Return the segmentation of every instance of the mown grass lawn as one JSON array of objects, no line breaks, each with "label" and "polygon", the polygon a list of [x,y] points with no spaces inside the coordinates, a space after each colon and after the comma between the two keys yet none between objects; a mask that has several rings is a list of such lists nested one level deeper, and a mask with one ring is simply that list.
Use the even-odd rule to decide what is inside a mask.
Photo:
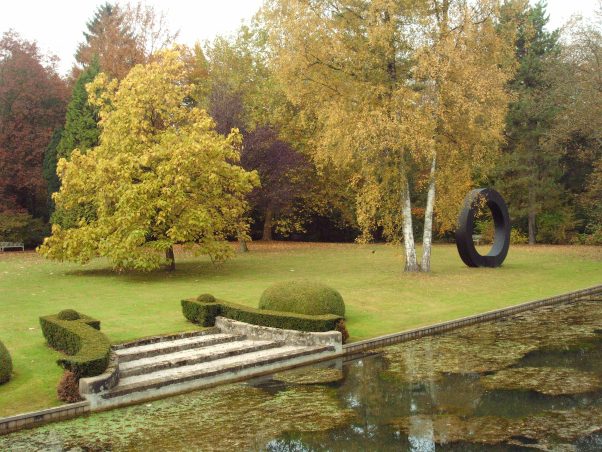
[{"label": "mown grass lawn", "polygon": [[0,338],[11,352],[14,366],[14,379],[0,387],[0,417],[57,405],[55,389],[62,371],[55,363],[58,354],[45,345],[38,321],[39,315],[52,314],[66,308],[72,308],[102,320],[102,329],[114,343],[149,335],[195,329],[182,317],[179,300],[208,291],[219,298],[256,306],[263,290],[272,283],[293,278],[315,278],[338,289],[344,297],[347,308],[347,324],[353,341],[451,319],[602,283],[602,247],[513,246],[503,267],[496,269],[471,269],[463,265],[453,245],[438,245],[433,248],[432,274],[403,274],[401,248],[384,245],[273,243],[251,243],[251,253],[239,256],[220,266],[213,266],[208,259],[176,254],[178,269],[173,273],[112,273],[103,259],[86,266],[46,261],[32,252],[0,254]]}]

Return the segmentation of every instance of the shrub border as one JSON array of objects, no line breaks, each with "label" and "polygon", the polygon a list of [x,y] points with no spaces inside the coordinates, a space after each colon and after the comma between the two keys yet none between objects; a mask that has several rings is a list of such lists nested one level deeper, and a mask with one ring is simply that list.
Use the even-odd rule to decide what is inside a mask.
[{"label": "shrub border", "polygon": [[337,323],[345,318],[334,314],[320,315],[307,315],[288,312],[282,312],[258,309],[234,303],[218,300],[208,303],[192,299],[185,299],[181,301],[183,314],[188,320],[206,327],[215,325],[215,317],[220,316],[239,321],[256,325],[277,328],[313,332],[322,332],[336,330]]}]

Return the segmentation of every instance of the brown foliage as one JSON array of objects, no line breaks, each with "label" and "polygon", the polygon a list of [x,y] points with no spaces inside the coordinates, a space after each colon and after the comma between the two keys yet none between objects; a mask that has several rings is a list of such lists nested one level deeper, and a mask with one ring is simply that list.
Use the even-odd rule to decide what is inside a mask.
[{"label": "brown foliage", "polygon": [[342,336],[342,342],[344,345],[347,341],[349,337],[349,335],[348,331],[346,327],[345,320],[340,320],[336,325],[336,331],[337,331],[341,332]]},{"label": "brown foliage", "polygon": [[66,101],[68,94],[65,82],[60,78],[55,69],[55,60],[41,55],[35,42],[29,42],[19,37],[15,32],[9,31],[0,38],[0,198],[5,209],[16,211],[25,209],[34,214],[39,213],[40,206],[44,206],[46,201],[45,191],[46,187],[42,169],[44,152],[50,140],[53,130],[64,122]]},{"label": "brown foliage", "polygon": [[57,389],[57,395],[60,400],[68,403],[72,403],[77,402],[83,400],[80,395],[79,390],[79,380],[76,374],[70,371],[66,371],[59,382]]},{"label": "brown foliage", "polygon": [[123,79],[135,65],[147,63],[150,56],[158,50],[166,47],[175,41],[178,33],[171,33],[167,27],[165,14],[154,11],[153,7],[139,2],[134,5],[121,6],[106,4],[98,8],[93,18],[87,25],[88,31],[84,33],[85,41],[79,44],[75,57],[80,66],[73,68],[73,79],[77,78],[82,71],[81,67],[87,67],[97,55],[101,70],[114,78]]}]

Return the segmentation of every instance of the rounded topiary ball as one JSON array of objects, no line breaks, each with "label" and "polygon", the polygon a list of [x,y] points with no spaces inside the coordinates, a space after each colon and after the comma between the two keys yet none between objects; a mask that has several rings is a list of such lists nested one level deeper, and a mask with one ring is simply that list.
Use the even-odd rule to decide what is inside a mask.
[{"label": "rounded topiary ball", "polygon": [[330,287],[318,282],[307,280],[292,280],[274,284],[265,290],[261,296],[259,304],[259,309],[288,312],[311,315],[335,314],[343,317],[345,313],[345,307],[343,299],[339,292]]},{"label": "rounded topiary ball", "polygon": [[76,311],[72,309],[66,309],[59,312],[58,317],[61,320],[77,320],[81,318],[80,314]]},{"label": "rounded topiary ball", "polygon": [[216,300],[214,296],[210,294],[202,294],[197,297],[197,301],[208,303],[212,303],[217,301]]},{"label": "rounded topiary ball", "polygon": [[11,377],[12,371],[12,361],[10,355],[8,351],[2,342],[0,342],[0,385],[9,381]]}]

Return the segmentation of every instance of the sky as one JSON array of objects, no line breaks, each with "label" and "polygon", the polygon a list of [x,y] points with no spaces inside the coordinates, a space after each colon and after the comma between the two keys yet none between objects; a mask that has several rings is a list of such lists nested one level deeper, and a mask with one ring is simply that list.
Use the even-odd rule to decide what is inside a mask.
[{"label": "sky", "polygon": [[[60,58],[59,72],[67,74],[74,61],[73,57],[78,43],[82,41],[86,23],[93,15],[97,7],[104,0],[0,0],[0,34],[12,28],[25,39],[37,41],[43,53],[56,55]],[[154,6],[156,11],[165,11],[171,31],[180,30],[178,42],[191,45],[198,41],[211,40],[217,35],[228,35],[234,33],[244,19],[248,21],[262,4],[262,0],[146,0],[147,4]],[[549,27],[553,29],[562,26],[573,14],[580,14],[586,17],[593,14],[599,4],[599,0],[548,0],[548,10],[550,18]]]}]

